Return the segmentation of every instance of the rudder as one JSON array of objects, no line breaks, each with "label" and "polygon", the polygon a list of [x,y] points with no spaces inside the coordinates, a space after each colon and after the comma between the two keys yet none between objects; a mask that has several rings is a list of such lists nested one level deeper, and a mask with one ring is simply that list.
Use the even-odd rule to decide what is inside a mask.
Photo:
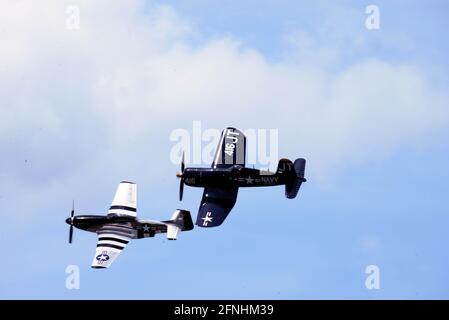
[{"label": "rudder", "polygon": [[304,176],[305,172],[305,168],[306,160],[302,158],[298,158],[300,159],[296,159],[294,163],[295,172],[296,172],[298,178],[303,179],[305,182]]},{"label": "rudder", "polygon": [[303,182],[307,181],[304,177],[306,160],[302,158],[300,158],[295,160],[293,164],[294,170],[294,179],[290,182],[286,183],[285,188],[285,194],[288,199],[292,199],[296,197]]}]

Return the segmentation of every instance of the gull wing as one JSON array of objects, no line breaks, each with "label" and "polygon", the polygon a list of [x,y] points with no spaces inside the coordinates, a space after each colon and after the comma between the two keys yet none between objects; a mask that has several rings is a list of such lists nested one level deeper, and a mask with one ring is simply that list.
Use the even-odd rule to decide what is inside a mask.
[{"label": "gull wing", "polygon": [[205,187],[199,210],[197,218],[196,224],[201,227],[215,227],[221,225],[224,221],[235,204],[237,197],[238,191],[238,187],[223,188],[209,187]]},{"label": "gull wing", "polygon": [[223,130],[222,133],[219,144],[216,151],[212,165],[212,168],[225,168],[230,167],[234,165],[238,165],[245,166],[246,148],[246,138],[244,134],[238,129],[229,127]]}]

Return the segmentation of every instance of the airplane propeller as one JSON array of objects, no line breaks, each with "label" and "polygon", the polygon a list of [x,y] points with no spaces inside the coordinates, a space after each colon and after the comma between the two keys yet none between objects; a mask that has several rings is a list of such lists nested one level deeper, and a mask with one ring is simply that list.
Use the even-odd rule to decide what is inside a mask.
[{"label": "airplane propeller", "polygon": [[184,152],[182,153],[181,168],[181,172],[176,174],[177,177],[180,178],[180,183],[179,196],[179,200],[182,201],[183,196],[184,182],[182,178],[182,174],[183,174],[185,168],[184,157]]},{"label": "airplane propeller", "polygon": [[73,234],[73,230],[74,212],[74,201],[72,201],[72,206],[71,215],[70,217],[66,219],[66,224],[67,222],[70,226],[69,233],[69,243],[72,243]]}]

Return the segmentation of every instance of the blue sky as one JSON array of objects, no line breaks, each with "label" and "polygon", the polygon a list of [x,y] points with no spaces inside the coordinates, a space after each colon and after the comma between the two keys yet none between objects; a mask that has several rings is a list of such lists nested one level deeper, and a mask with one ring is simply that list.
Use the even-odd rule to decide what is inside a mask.
[{"label": "blue sky", "polygon": [[[448,69],[447,1],[258,1],[213,3],[208,1],[89,1],[75,0],[37,4],[31,1],[1,2],[0,19],[0,146],[2,151],[0,176],[1,236],[4,251],[0,271],[0,298],[53,299],[307,299],[311,298],[362,299],[448,299],[448,233],[449,147],[447,140],[449,125]],[[67,243],[68,228],[64,221],[75,198],[77,213],[105,213],[121,179],[138,183],[138,215],[143,218],[166,220],[176,208],[189,209],[195,218],[203,190],[186,187],[182,204],[178,200],[177,164],[170,161],[170,133],[179,127],[190,131],[195,120],[200,120],[203,129],[235,126],[244,129],[277,129],[279,133],[278,157],[307,158],[306,182],[296,200],[285,199],[283,187],[241,190],[236,206],[222,227],[182,233],[178,242],[167,241],[163,236],[131,242],[109,271],[90,269],[97,236],[76,229],[72,246]],[[65,267],[72,264],[80,266],[80,290],[65,289]],[[380,8],[380,30],[365,29],[365,7],[372,3]],[[367,290],[365,269],[369,264],[380,267],[380,290]],[[80,28],[72,31],[66,28],[68,5],[79,7]]]}]

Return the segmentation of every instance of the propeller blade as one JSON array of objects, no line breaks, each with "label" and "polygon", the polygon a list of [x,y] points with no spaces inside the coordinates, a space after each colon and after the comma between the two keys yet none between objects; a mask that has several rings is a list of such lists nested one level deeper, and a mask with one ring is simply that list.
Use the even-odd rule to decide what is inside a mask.
[{"label": "propeller blade", "polygon": [[[74,214],[75,208],[74,204],[74,200],[72,200],[72,207],[70,221],[69,237],[69,241],[70,245],[72,243],[73,233],[73,226]],[[67,220],[69,220],[68,218]]]},{"label": "propeller blade", "polygon": [[184,183],[181,177],[180,183],[179,196],[179,200],[182,201],[183,195]]},{"label": "propeller blade", "polygon": [[181,174],[182,174],[185,168],[184,157],[184,150],[182,154],[181,167]]},{"label": "propeller blade", "polygon": [[70,226],[69,235],[69,241],[70,245],[72,243],[73,231],[73,225]]},{"label": "propeller blade", "polygon": [[184,159],[185,159],[185,155],[184,150],[182,154],[181,165],[181,172],[176,176],[180,178],[180,179],[179,200],[182,201],[183,195],[184,184],[182,176],[183,173],[185,168],[185,164]]}]

